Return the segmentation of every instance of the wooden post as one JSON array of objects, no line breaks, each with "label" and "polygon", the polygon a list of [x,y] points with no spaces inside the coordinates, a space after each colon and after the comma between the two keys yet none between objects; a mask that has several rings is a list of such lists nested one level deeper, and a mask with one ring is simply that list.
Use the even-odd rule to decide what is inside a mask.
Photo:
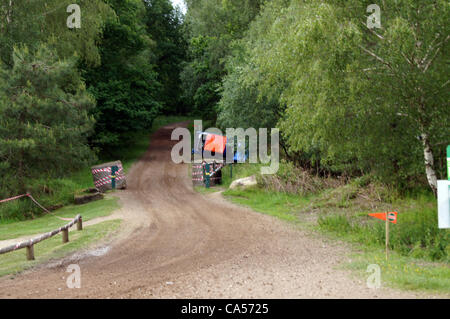
[{"label": "wooden post", "polygon": [[64,229],[66,230],[62,230],[62,239],[63,243],[65,243],[69,242],[69,233],[68,229]]},{"label": "wooden post", "polygon": [[80,231],[83,229],[82,222],[82,218],[80,217],[77,222],[77,230]]},{"label": "wooden post", "polygon": [[26,254],[27,260],[35,260],[34,253],[34,245],[31,245],[26,247]]},{"label": "wooden post", "polygon": [[386,229],[385,233],[386,232],[385,236],[386,240],[386,260],[388,260],[389,243],[389,215],[390,214],[386,213]]}]

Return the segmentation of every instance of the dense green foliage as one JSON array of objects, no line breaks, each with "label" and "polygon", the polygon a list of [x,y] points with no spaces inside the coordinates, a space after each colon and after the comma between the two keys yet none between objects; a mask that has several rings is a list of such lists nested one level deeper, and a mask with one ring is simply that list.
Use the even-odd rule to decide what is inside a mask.
[{"label": "dense green foliage", "polygon": [[129,142],[125,139],[126,132],[150,128],[155,117],[161,113],[167,114],[184,113],[183,105],[180,101],[179,83],[180,65],[184,56],[185,48],[183,43],[184,39],[181,35],[182,19],[172,6],[168,0],[129,0],[125,1],[109,0],[108,2],[116,14],[106,20],[102,38],[99,47],[101,63],[98,67],[92,68],[87,64],[85,73],[87,84],[97,101],[97,107],[95,111],[96,125],[95,134],[92,140],[93,144],[110,153],[121,144]]},{"label": "dense green foliage", "polygon": [[91,132],[94,122],[89,113],[93,108],[95,103],[91,96],[87,93],[78,71],[74,66],[74,60],[59,60],[55,52],[42,45],[33,54],[26,47],[14,50],[13,57],[14,65],[12,69],[2,70],[0,81],[0,171],[2,177],[0,183],[0,196],[4,197],[15,191],[22,192],[26,190],[27,181],[40,176],[54,177],[78,168],[92,160],[92,153],[87,144],[87,138]]},{"label": "dense green foliage", "polygon": [[132,0],[122,1],[110,0],[110,4],[116,13],[115,17],[110,17],[106,22],[101,43],[99,48],[101,59],[101,65],[96,68],[88,68],[86,72],[86,80],[89,88],[97,100],[97,107],[95,111],[96,125],[96,133],[93,140],[94,144],[103,148],[108,147],[116,147],[122,143],[121,138],[125,132],[133,130],[140,130],[151,127],[152,121],[158,114],[161,107],[158,98],[160,84],[157,79],[151,48],[154,44],[146,32],[144,17],[145,11],[144,3],[139,0]]},{"label": "dense green foliage", "polygon": [[[38,0],[28,1],[0,0],[0,58],[7,66],[12,67],[13,63],[12,54],[13,48],[19,44],[27,45],[31,49],[37,48],[41,42],[46,42],[56,49],[60,57],[71,57],[75,53],[84,61],[92,66],[98,64],[100,60],[97,43],[101,36],[102,26],[106,18],[114,15],[114,11],[102,0]],[[78,4],[82,9],[82,28],[74,30],[67,28],[66,23],[69,14],[65,11],[69,4]]]},{"label": "dense green foliage", "polygon": [[[0,199],[27,191],[56,197],[47,203],[65,203],[79,184],[63,178],[82,168],[88,167],[94,162],[96,155],[105,158],[117,153],[125,145],[133,145],[133,133],[151,129],[153,121],[160,113],[174,113],[180,110],[179,74],[186,49],[182,35],[182,15],[172,7],[170,0],[84,0],[50,1],[46,0],[22,1],[0,0],[0,127]],[[80,28],[69,28],[67,22],[71,12],[66,11],[71,3],[79,5],[81,12]],[[29,205],[17,205],[30,211]],[[55,193],[65,194],[60,199]],[[18,211],[13,209],[11,217]]]},{"label": "dense green foliage", "polygon": [[165,114],[186,114],[190,112],[190,105],[184,102],[181,98],[181,91],[180,74],[182,70],[182,64],[186,57],[187,43],[184,35],[183,16],[181,12],[174,10],[169,1],[165,0],[146,0],[147,6],[146,5],[145,22],[147,31],[150,35],[152,40],[157,44],[152,51],[155,57],[156,70],[158,75],[158,80],[162,86],[160,92],[160,99],[163,107],[162,112]]},{"label": "dense green foliage", "polygon": [[[186,95],[191,97],[193,108],[213,113],[217,110],[218,125],[222,127],[259,127],[276,126],[281,129],[283,145],[289,158],[305,168],[324,174],[335,174],[351,176],[371,174],[388,183],[395,183],[402,188],[428,182],[432,191],[436,192],[436,179],[443,178],[445,170],[445,147],[450,142],[448,77],[449,3],[445,1],[385,1],[381,6],[381,28],[369,29],[367,25],[367,6],[372,2],[272,0],[252,7],[241,3],[239,12],[233,11],[233,1],[223,1],[212,8],[200,1],[192,1],[187,17],[191,31],[190,52],[194,57],[185,70]],[[229,22],[227,14],[244,23],[233,23],[233,33],[221,25]],[[206,10],[215,14],[206,15]]]},{"label": "dense green foliage", "polygon": [[187,36],[189,41],[188,60],[182,73],[183,97],[191,107],[192,111],[206,119],[216,119],[216,105],[220,98],[219,91],[222,79],[225,74],[225,59],[231,52],[233,41],[242,37],[249,24],[258,13],[262,0],[187,0],[188,10],[186,17],[186,26],[188,30]]},{"label": "dense green foliage", "polygon": [[[367,7],[372,1],[321,0],[264,0],[254,16],[248,16],[244,4],[236,15],[251,17],[232,38],[220,25],[228,20],[218,13],[229,12],[226,5],[215,4],[215,8],[197,7],[195,0],[189,8],[187,18],[190,30],[190,59],[182,78],[186,96],[191,96],[193,109],[217,115],[217,125],[223,129],[227,127],[280,127],[282,148],[289,161],[281,163],[277,174],[258,177],[259,187],[246,190],[228,190],[224,193],[238,203],[248,205],[257,210],[288,220],[307,219],[320,212],[319,227],[378,250],[384,243],[384,224],[366,217],[368,212],[394,209],[400,211],[399,224],[393,226],[390,245],[391,249],[407,258],[448,261],[450,242],[449,231],[437,229],[436,203],[432,193],[436,191],[436,179],[445,179],[445,147],[450,143],[448,74],[449,8],[448,1],[405,0],[383,1],[381,7],[381,28],[369,29],[367,25]],[[237,165],[233,173],[241,177],[258,174],[258,166]],[[430,191],[421,197],[416,194],[405,198],[397,192],[424,188],[428,183]],[[417,273],[418,286],[431,288],[440,278],[425,284],[430,276]],[[226,173],[225,184],[230,182]],[[206,10],[214,14],[205,15]]]}]

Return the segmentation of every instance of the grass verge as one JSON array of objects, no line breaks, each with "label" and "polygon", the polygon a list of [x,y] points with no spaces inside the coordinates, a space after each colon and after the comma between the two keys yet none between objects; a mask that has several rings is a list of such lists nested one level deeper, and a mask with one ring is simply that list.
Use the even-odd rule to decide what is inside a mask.
[{"label": "grass verge", "polygon": [[86,227],[81,231],[70,231],[70,243],[62,244],[61,236],[57,235],[34,246],[34,251],[36,260],[32,261],[26,261],[26,250],[22,249],[17,251],[6,254],[0,256],[0,276],[17,273],[52,259],[57,259],[91,245],[105,239],[119,228],[121,220],[111,220],[87,227]]},{"label": "grass verge", "polygon": [[351,262],[345,264],[344,268],[352,270],[360,278],[367,279],[368,275],[367,271],[368,265],[375,264],[380,266],[382,285],[407,290],[449,294],[450,292],[450,268],[447,263],[435,262],[429,262],[415,258],[401,255],[395,252],[391,252],[388,262],[386,260],[384,250],[373,248],[362,252],[351,254]]},{"label": "grass verge", "polygon": [[227,190],[223,193],[225,197],[235,203],[249,207],[256,211],[276,217],[286,221],[295,222],[299,221],[297,216],[295,213],[297,209],[304,206],[308,199],[284,193],[277,193],[267,192],[255,187],[245,189],[239,189]]},{"label": "grass verge", "polygon": [[[450,230],[437,230],[436,203],[434,198],[428,194],[417,194],[406,196],[400,196],[393,191],[365,180],[358,179],[349,183],[330,188],[325,188],[316,193],[308,194],[297,194],[273,191],[266,187],[255,187],[244,189],[225,190],[224,194],[226,198],[235,203],[247,206],[258,212],[271,215],[290,222],[301,223],[303,227],[317,231],[331,239],[344,240],[353,247],[351,261],[343,267],[355,270],[357,275],[365,280],[368,275],[366,271],[369,264],[378,264],[381,268],[383,285],[397,288],[450,294],[450,268],[449,264],[450,248]],[[389,262],[385,260],[384,249],[384,222],[367,217],[369,212],[391,211],[399,211],[398,224],[391,227],[391,250]],[[233,167],[234,179],[248,176],[257,173],[258,166],[252,167],[247,164],[238,164]],[[224,186],[230,185],[231,180],[224,180]]]},{"label": "grass verge", "polygon": [[64,207],[56,211],[51,215],[45,215],[36,219],[12,223],[0,224],[0,240],[4,240],[17,238],[25,236],[43,233],[56,229],[68,223],[68,221],[61,220],[55,217],[56,216],[67,218],[74,218],[77,214],[81,214],[84,222],[88,221],[95,218],[107,216],[111,214],[114,210],[119,208],[118,199],[113,197],[98,201],[91,202],[83,205],[72,205]]}]

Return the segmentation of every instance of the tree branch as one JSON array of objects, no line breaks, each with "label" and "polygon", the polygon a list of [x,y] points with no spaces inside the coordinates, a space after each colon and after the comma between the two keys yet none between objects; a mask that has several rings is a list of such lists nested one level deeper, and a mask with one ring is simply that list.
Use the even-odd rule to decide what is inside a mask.
[{"label": "tree branch", "polygon": [[382,40],[385,40],[385,38],[381,35],[376,32],[373,29],[367,28],[366,22],[365,24],[362,20],[361,23],[365,26],[364,30],[366,30],[370,32],[377,37]]},{"label": "tree branch", "polygon": [[360,45],[359,46],[360,48],[367,53],[385,65],[390,69],[392,70],[392,66],[387,62],[383,59],[371,51],[367,49]]},{"label": "tree branch", "polygon": [[[424,58],[421,60],[419,66],[418,64],[419,69],[421,67],[425,68],[423,70],[424,74],[436,57],[440,50],[440,46],[446,42],[450,39],[450,36],[447,36],[445,39],[433,46],[434,42],[438,39],[439,35],[438,33],[437,35],[430,46],[426,53]],[[432,58],[426,63],[426,61],[429,55],[435,48],[437,48]],[[424,65],[425,63],[425,67]]]},{"label": "tree branch", "polygon": [[431,64],[434,60],[438,54],[440,50],[440,46],[436,51],[434,55],[428,62],[425,66],[423,70],[423,74],[424,73],[427,71]]}]

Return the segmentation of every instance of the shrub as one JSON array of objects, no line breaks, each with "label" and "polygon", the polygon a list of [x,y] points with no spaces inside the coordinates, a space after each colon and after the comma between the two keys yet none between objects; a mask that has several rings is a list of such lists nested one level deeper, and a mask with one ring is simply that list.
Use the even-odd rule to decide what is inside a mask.
[{"label": "shrub", "polygon": [[[68,179],[36,179],[30,181],[26,191],[31,194],[42,205],[47,208],[54,206],[66,205],[73,202],[75,191],[83,187],[83,185],[78,184]],[[17,200],[1,204],[0,205],[0,223],[5,223],[15,221],[20,221],[28,219],[32,219],[44,213],[43,210],[36,205],[28,198],[22,198]]]},{"label": "shrub", "polygon": [[325,188],[327,181],[316,176],[307,171],[297,167],[292,162],[288,162],[282,159],[277,173],[272,175],[264,175],[258,176],[258,183],[267,189],[277,192],[285,192],[287,193],[305,195],[315,193]]}]

